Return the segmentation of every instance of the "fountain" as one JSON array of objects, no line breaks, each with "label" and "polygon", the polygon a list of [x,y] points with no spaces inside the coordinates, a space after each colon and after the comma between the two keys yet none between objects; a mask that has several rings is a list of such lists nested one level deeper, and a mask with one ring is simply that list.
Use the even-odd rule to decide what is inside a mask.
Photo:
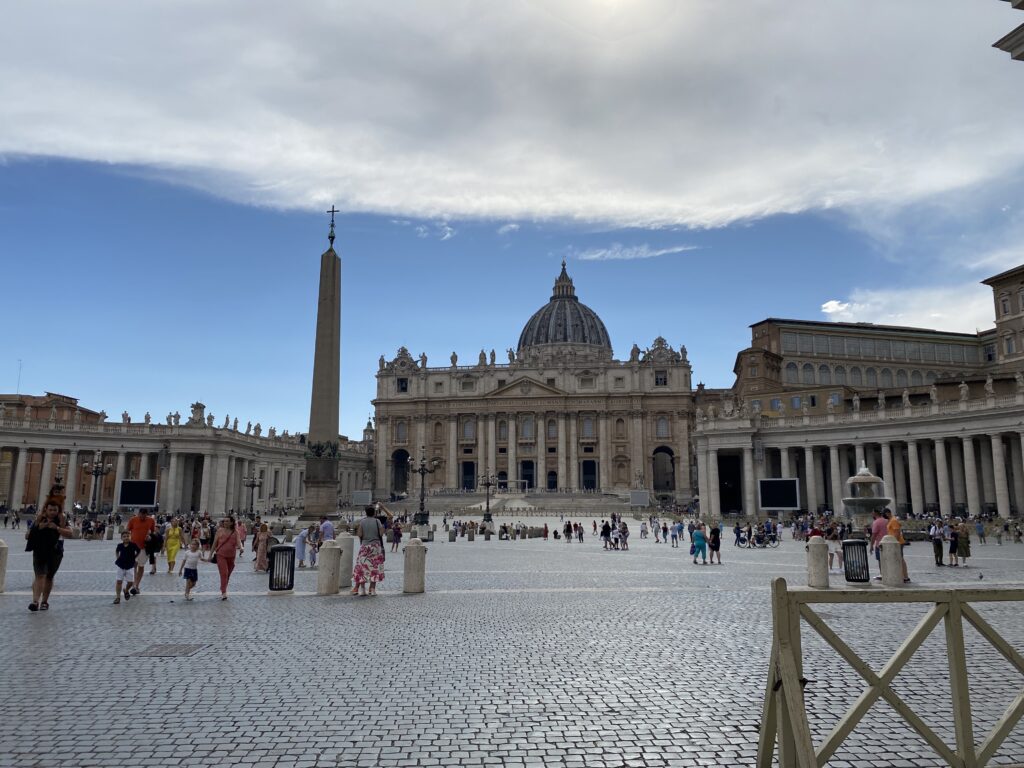
[{"label": "fountain", "polygon": [[885,496],[884,481],[871,473],[866,464],[862,463],[860,468],[854,476],[848,478],[847,482],[851,496],[842,500],[848,518],[852,518],[855,513],[869,514],[876,509],[884,509],[891,503],[891,499]]}]

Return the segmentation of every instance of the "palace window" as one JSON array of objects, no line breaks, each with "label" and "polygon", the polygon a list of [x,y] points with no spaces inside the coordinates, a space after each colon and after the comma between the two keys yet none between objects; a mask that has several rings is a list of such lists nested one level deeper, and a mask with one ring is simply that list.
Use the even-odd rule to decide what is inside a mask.
[{"label": "palace window", "polygon": [[761,410],[762,402],[760,399],[755,399],[751,401],[751,406],[752,410],[756,412]]},{"label": "palace window", "polygon": [[868,368],[866,371],[866,384],[869,386],[878,386],[877,374],[875,368]]},{"label": "palace window", "polygon": [[661,438],[669,438],[669,420],[665,417],[658,417],[656,424],[656,437]]},{"label": "palace window", "polygon": [[557,439],[558,435],[558,428],[557,423],[553,418],[547,422],[547,439]]},{"label": "palace window", "polygon": [[615,425],[615,436],[618,438],[625,438],[625,422],[623,418],[617,418]]},{"label": "palace window", "polygon": [[1015,354],[1015,342],[1013,336],[1007,336],[1004,340],[1005,348],[1005,355],[1011,355]]},{"label": "palace window", "polygon": [[547,378],[546,380],[546,384],[551,387],[557,386],[556,385],[556,379],[554,378]]},{"label": "palace window", "polygon": [[820,365],[818,369],[818,374],[819,384],[828,385],[832,383],[830,368],[826,365]]},{"label": "palace window", "polygon": [[396,442],[405,442],[407,439],[407,425],[405,421],[397,421],[395,427],[395,438]]},{"label": "palace window", "polygon": [[590,417],[584,417],[582,421],[582,436],[585,438],[594,438],[594,420]]},{"label": "palace window", "polygon": [[408,378],[398,378],[396,381],[396,385],[398,393],[403,393],[408,392],[409,381]]},{"label": "palace window", "polygon": [[835,406],[839,405],[841,403],[842,397],[840,392],[832,392],[829,397],[829,401]]},{"label": "palace window", "polygon": [[986,362],[994,362],[996,357],[994,344],[985,344],[984,347],[984,358]]},{"label": "palace window", "polygon": [[837,366],[835,369],[835,383],[841,385],[846,385],[846,370],[844,366]]},{"label": "palace window", "polygon": [[668,375],[667,370],[655,370],[655,386],[668,386]]},{"label": "palace window", "polygon": [[922,375],[920,371],[914,370],[916,371],[912,371],[910,381],[912,386],[921,386],[923,383],[923,379]]},{"label": "palace window", "polygon": [[475,421],[470,419],[463,422],[462,429],[462,435],[463,439],[475,439]]},{"label": "palace window", "polygon": [[801,407],[801,396],[792,396],[791,399],[791,408],[794,410],[799,410]]},{"label": "palace window", "polygon": [[1005,315],[1010,313],[1010,301],[1007,296],[1003,296],[1000,300],[1001,313]]},{"label": "palace window", "polygon": [[850,383],[855,386],[859,386],[863,384],[862,377],[862,373],[860,367],[853,367],[850,371]]},{"label": "palace window", "polygon": [[528,416],[523,419],[522,426],[522,437],[525,439],[534,439],[534,418]]},{"label": "palace window", "polygon": [[433,426],[433,441],[436,443],[442,441],[443,437],[443,426],[441,422],[435,422]]},{"label": "palace window", "polygon": [[583,449],[583,453],[587,454],[591,454],[594,453],[594,447],[592,446],[584,446]]},{"label": "palace window", "polygon": [[815,377],[814,366],[809,363],[804,363],[802,370],[802,382],[805,384],[815,384]]},{"label": "palace window", "polygon": [[773,398],[770,402],[770,406],[771,410],[775,411],[779,411],[781,408],[781,399],[777,398]]},{"label": "palace window", "polygon": [[505,386],[506,380],[504,379],[498,379],[497,378],[496,383],[497,388],[501,388],[501,387]]},{"label": "palace window", "polygon": [[900,387],[906,387],[908,384],[908,379],[907,372],[902,369],[898,369],[896,375],[896,385]]},{"label": "palace window", "polygon": [[893,386],[893,377],[892,372],[889,368],[884,368],[881,372],[881,386],[887,388]]},{"label": "palace window", "polygon": [[498,423],[497,434],[497,438],[500,440],[508,440],[508,426],[506,421],[502,420]]},{"label": "palace window", "polygon": [[749,376],[752,377],[757,377],[759,372],[758,367],[759,366],[750,366],[749,371]]},{"label": "palace window", "polygon": [[798,383],[798,368],[796,363],[791,362],[786,365],[785,374],[786,383]]}]

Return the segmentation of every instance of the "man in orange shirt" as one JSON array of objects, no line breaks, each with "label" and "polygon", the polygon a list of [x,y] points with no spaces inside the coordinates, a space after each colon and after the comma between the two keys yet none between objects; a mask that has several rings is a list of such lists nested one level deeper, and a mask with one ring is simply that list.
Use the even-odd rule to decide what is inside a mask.
[{"label": "man in orange shirt", "polygon": [[147,559],[145,551],[145,545],[147,537],[156,527],[155,521],[144,508],[140,508],[135,516],[129,519],[126,529],[130,536],[131,541],[139,547],[139,553],[136,560],[134,579],[129,592],[133,595],[141,594],[139,587],[143,576]]},{"label": "man in orange shirt", "polygon": [[901,546],[900,552],[901,556],[902,573],[904,584],[910,581],[908,573],[906,561],[903,555],[903,550],[907,544],[902,534],[902,527],[900,522],[896,515],[886,508],[883,513],[887,521],[886,529],[888,535],[893,536]]}]

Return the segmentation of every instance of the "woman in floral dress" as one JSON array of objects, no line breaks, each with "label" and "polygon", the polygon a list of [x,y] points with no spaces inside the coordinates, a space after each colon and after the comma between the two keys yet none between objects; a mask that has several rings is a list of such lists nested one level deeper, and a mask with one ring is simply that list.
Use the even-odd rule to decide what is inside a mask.
[{"label": "woman in floral dress", "polygon": [[383,546],[385,531],[384,526],[376,516],[377,510],[373,505],[365,507],[365,517],[356,524],[354,534],[360,538],[360,545],[353,569],[353,583],[352,594],[367,595],[372,596],[376,594],[376,584],[384,580],[384,569],[385,555]]},{"label": "woman in floral dress", "polygon": [[254,538],[254,544],[256,548],[256,553],[255,570],[258,572],[265,572],[269,569],[268,558],[268,547],[270,535],[268,527],[266,523],[262,523]]}]

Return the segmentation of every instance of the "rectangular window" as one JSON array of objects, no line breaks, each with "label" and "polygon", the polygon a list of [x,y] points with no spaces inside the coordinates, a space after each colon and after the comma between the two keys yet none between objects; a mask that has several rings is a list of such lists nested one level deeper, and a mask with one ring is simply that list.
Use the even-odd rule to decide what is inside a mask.
[{"label": "rectangular window", "polygon": [[655,370],[655,386],[667,386],[668,382],[668,374],[666,370]]},{"label": "rectangular window", "polygon": [[829,353],[833,356],[842,356],[845,352],[845,346],[843,337],[835,336],[829,336]]},{"label": "rectangular window", "polygon": [[762,401],[759,399],[755,399],[751,401],[751,406],[754,411],[761,411]]},{"label": "rectangular window", "polygon": [[506,380],[504,379],[497,379],[496,384],[498,388],[505,386]]},{"label": "rectangular window", "polygon": [[815,395],[810,395],[809,398],[809,406],[813,408],[814,407],[816,407],[817,403],[817,396]]},{"label": "rectangular window", "polygon": [[890,342],[887,340],[878,340],[875,342],[876,354],[879,358],[889,359],[891,355],[890,348]]},{"label": "rectangular window", "polygon": [[840,392],[832,392],[829,397],[830,402],[834,405],[838,405],[842,402],[842,397]]},{"label": "rectangular window", "polygon": [[846,339],[846,345],[847,355],[853,357],[859,357],[861,353],[860,339],[851,337]]},{"label": "rectangular window", "polygon": [[1000,301],[1002,314],[1006,315],[1010,313],[1010,303],[1008,297],[1003,297]]},{"label": "rectangular window", "polygon": [[595,385],[595,379],[592,377],[581,377],[579,381],[580,387],[582,389],[593,389]]},{"label": "rectangular window", "polygon": [[938,362],[951,362],[951,345],[945,344],[935,344],[935,357]]},{"label": "rectangular window", "polygon": [[929,362],[934,362],[936,358],[935,344],[931,343],[923,343],[921,346],[922,360]]},{"label": "rectangular window", "polygon": [[397,392],[402,393],[408,392],[408,388],[409,380],[406,378],[399,378],[396,380]]},{"label": "rectangular window", "polygon": [[466,455],[470,455],[474,452],[472,448],[463,448],[463,454]]},{"label": "rectangular window", "polygon": [[955,344],[949,346],[951,362],[965,362],[965,349],[963,345]]},{"label": "rectangular window", "polygon": [[814,337],[814,351],[816,355],[828,355],[828,337],[817,333]]},{"label": "rectangular window", "polygon": [[615,377],[614,382],[614,387],[617,389],[625,389],[625,381],[624,377]]},{"label": "rectangular window", "polygon": [[1015,345],[1014,338],[1011,336],[1005,338],[1005,352],[1007,355],[1011,355],[1015,354]]},{"label": "rectangular window", "polygon": [[498,450],[498,454],[502,454],[503,455],[507,453],[507,448],[505,447],[499,447]]},{"label": "rectangular window", "polygon": [[984,358],[985,362],[994,362],[996,357],[994,344],[985,344],[984,347]]},{"label": "rectangular window", "polygon": [[782,335],[782,344],[783,352],[797,352],[798,350],[797,334],[789,332],[784,332]]},{"label": "rectangular window", "polygon": [[914,361],[917,361],[921,359],[921,346],[919,342],[907,342],[907,359]]},{"label": "rectangular window", "polygon": [[557,452],[557,448],[555,447],[549,447],[548,446],[547,451],[549,454],[553,454]]},{"label": "rectangular window", "polygon": [[811,353],[813,349],[813,342],[811,334],[798,334],[799,346],[799,352],[807,354]]},{"label": "rectangular window", "polygon": [[792,396],[791,399],[791,408],[798,411],[801,407],[801,396]]},{"label": "rectangular window", "polygon": [[444,382],[434,382],[434,393],[444,393]]},{"label": "rectangular window", "polygon": [[906,356],[906,351],[905,342],[901,341],[894,341],[892,343],[892,358],[898,360],[903,360]]},{"label": "rectangular window", "polygon": [[875,343],[873,339],[863,339],[861,343],[862,356],[867,357],[875,357]]},{"label": "rectangular window", "polygon": [[556,386],[556,379],[554,378],[548,378],[547,377],[546,382],[547,385],[552,387]]},{"label": "rectangular window", "polygon": [[770,401],[770,406],[771,410],[775,411],[779,411],[781,408],[781,399],[775,398]]},{"label": "rectangular window", "polygon": [[758,376],[758,372],[759,370],[757,366],[751,366],[749,369],[749,375],[752,377],[756,377]]},{"label": "rectangular window", "polygon": [[473,391],[475,388],[475,380],[463,380],[461,383],[461,391]]},{"label": "rectangular window", "polygon": [[592,446],[584,446],[583,449],[583,453],[587,454],[591,454],[594,453],[594,447]]}]

